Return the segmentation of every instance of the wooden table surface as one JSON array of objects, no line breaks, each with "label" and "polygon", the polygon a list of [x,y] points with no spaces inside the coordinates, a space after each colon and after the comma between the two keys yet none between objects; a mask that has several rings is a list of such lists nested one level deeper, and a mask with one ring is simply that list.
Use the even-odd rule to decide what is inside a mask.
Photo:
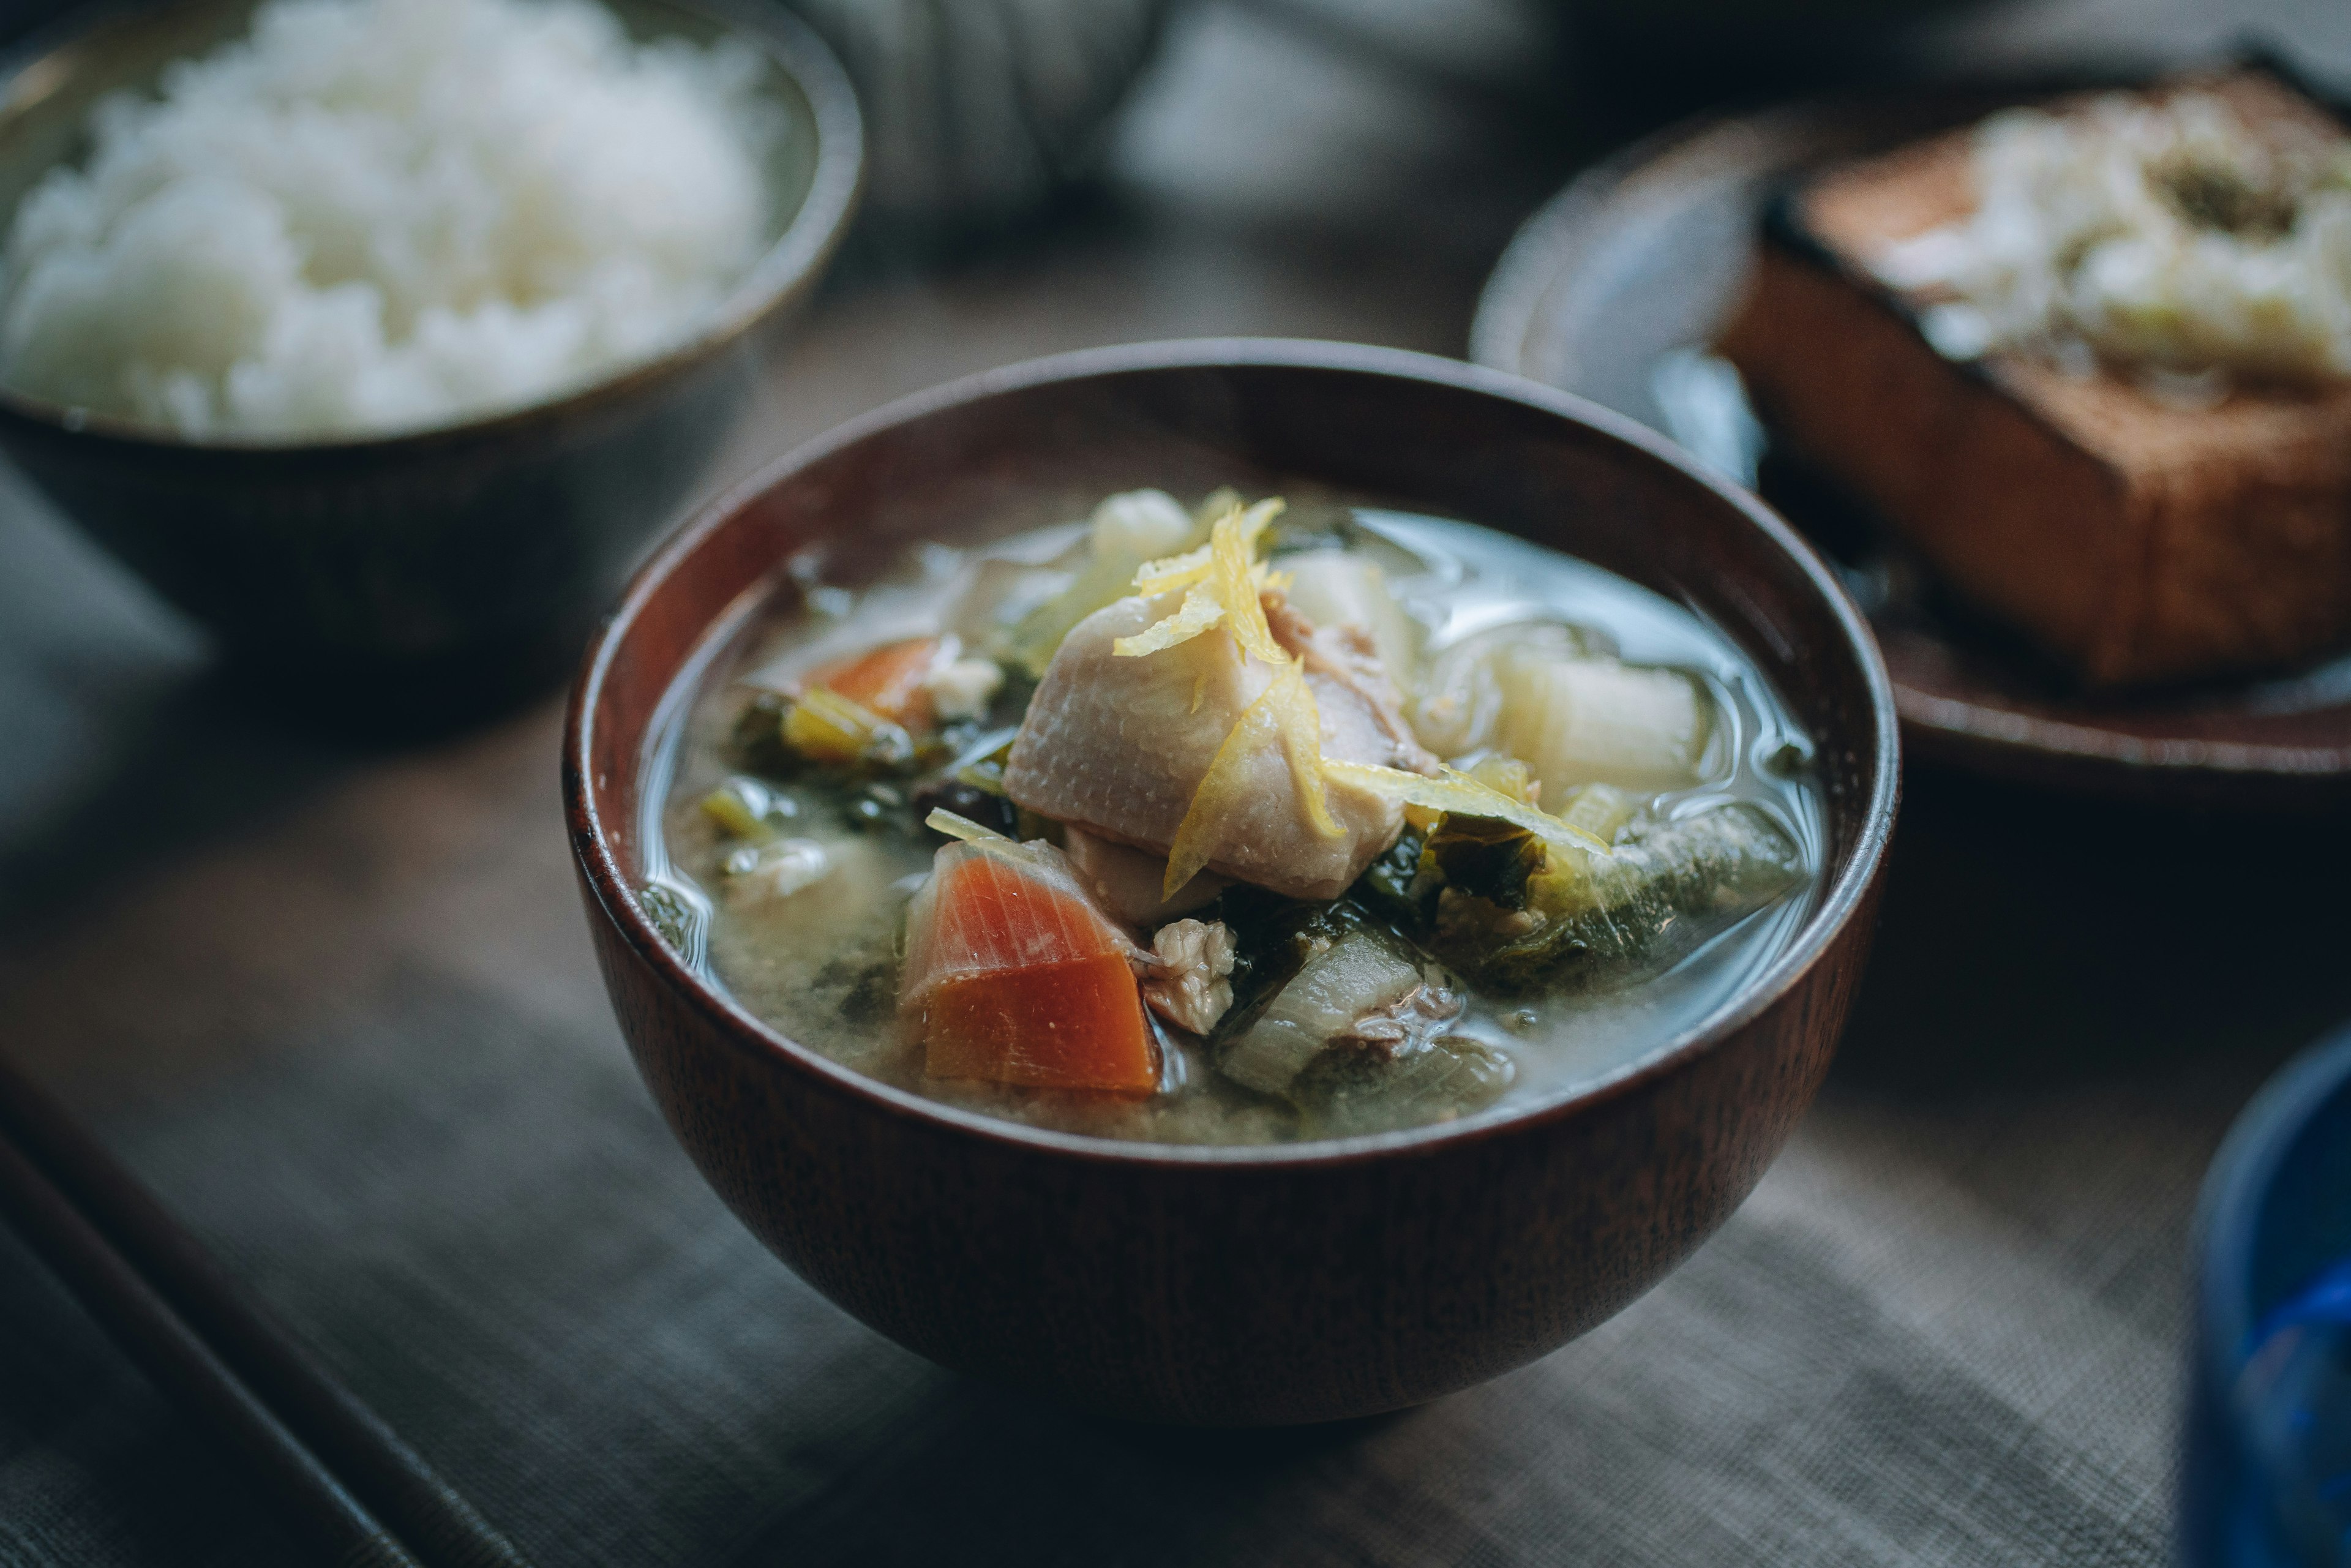
[{"label": "wooden table surface", "polygon": [[[13,477],[0,482],[0,1045],[82,1115],[384,1413],[541,1561],[988,1560],[1555,1561],[1570,1528],[1621,1561],[2154,1563],[2163,1551],[2190,1204],[2210,1147],[2262,1076],[2351,1008],[2350,838],[2339,822],[2193,820],[2046,800],[1941,776],[1914,777],[1876,961],[1827,1096],[1746,1211],[1674,1281],[1598,1333],[1532,1369],[1416,1415],[1340,1433],[1199,1447],[1092,1425],[938,1374],[833,1313],[764,1256],[702,1190],[630,1074],[591,963],[556,803],[557,696],[461,737],[381,749],[315,739],[246,705],[214,673],[201,636],[129,582]],[[1666,99],[1563,86],[1545,11],[1500,0],[1289,0],[1191,7],[1115,129],[1102,182],[1019,235],[951,258],[866,254],[821,298],[708,487],[862,410],[960,373],[1085,344],[1228,333],[1343,338],[1458,354],[1481,281],[1517,222],[1588,158],[1663,112]],[[298,1561],[262,1497],[144,1385],[12,1239],[0,1232],[0,1563]],[[2123,52],[2188,58],[2260,26],[2351,82],[2351,5],[2338,0],[2050,0],[1938,23],[1906,53],[1938,69]],[[590,1308],[659,1281],[661,1309],[622,1322]],[[1758,1342],[1761,1362],[1709,1359],[1726,1340]]]}]

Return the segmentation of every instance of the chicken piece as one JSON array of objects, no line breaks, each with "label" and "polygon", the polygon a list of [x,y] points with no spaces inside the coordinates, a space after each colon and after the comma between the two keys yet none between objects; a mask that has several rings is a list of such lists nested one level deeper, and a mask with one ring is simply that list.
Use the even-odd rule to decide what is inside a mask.
[{"label": "chicken piece", "polygon": [[1235,999],[1229,977],[1236,963],[1237,946],[1232,932],[1223,923],[1183,919],[1165,926],[1155,936],[1155,973],[1142,983],[1144,999],[1154,1011],[1180,1029],[1205,1037],[1219,1021]]},{"label": "chicken piece", "polygon": [[[1403,697],[1385,670],[1375,641],[1368,630],[1351,622],[1318,626],[1279,592],[1270,591],[1260,597],[1271,632],[1284,648],[1301,660],[1311,684],[1316,685],[1318,703],[1324,686],[1336,686],[1349,694],[1395,749],[1396,759],[1384,765],[1432,773],[1437,760],[1421,747],[1403,713]],[[1367,761],[1373,758],[1350,757],[1347,760]]]},{"label": "chicken piece", "polygon": [[1065,853],[1079,877],[1108,912],[1129,925],[1149,929],[1194,912],[1214,899],[1231,884],[1228,879],[1205,871],[1194,876],[1171,899],[1163,896],[1166,858],[1104,839],[1065,823]]},{"label": "chicken piece", "polygon": [[1282,556],[1275,564],[1291,579],[1284,597],[1319,626],[1351,625],[1363,631],[1370,639],[1390,679],[1400,687],[1409,687],[1415,681],[1423,629],[1393,596],[1379,563],[1354,550],[1314,550]]},{"label": "chicken piece", "polygon": [[1462,1013],[1466,1001],[1458,992],[1443,984],[1422,983],[1402,998],[1364,1016],[1330,1039],[1330,1048],[1354,1052],[1369,1060],[1388,1061],[1424,1047]]},{"label": "chicken piece", "polygon": [[[1272,683],[1276,667],[1244,654],[1228,635],[1202,635],[1139,657],[1119,656],[1112,645],[1177,612],[1182,594],[1125,598],[1089,616],[1071,630],[1049,666],[1012,746],[1004,776],[1005,791],[1019,807],[1165,857],[1217,753],[1247,709]],[[1269,745],[1249,758],[1241,804],[1214,824],[1207,866],[1217,873],[1302,899],[1335,898],[1398,835],[1403,808],[1358,786],[1334,779],[1326,785],[1329,810],[1342,831],[1325,838],[1309,820],[1282,748]],[[1320,630],[1270,592],[1263,601],[1277,640],[1300,661],[1318,710],[1323,757],[1429,774],[1437,768],[1403,721],[1400,700],[1361,631],[1344,626]]]}]

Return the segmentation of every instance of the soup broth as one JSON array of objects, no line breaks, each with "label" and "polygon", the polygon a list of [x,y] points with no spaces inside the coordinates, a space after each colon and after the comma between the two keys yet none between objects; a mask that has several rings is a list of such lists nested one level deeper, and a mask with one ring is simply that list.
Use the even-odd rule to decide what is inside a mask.
[{"label": "soup broth", "polygon": [[1245,506],[1223,493],[1194,507],[1140,491],[1106,499],[1090,519],[962,550],[925,544],[878,578],[832,582],[818,551],[792,562],[794,587],[715,652],[651,757],[643,907],[680,953],[778,1030],[863,1074],[968,1110],[1073,1133],[1165,1142],[1265,1144],[1375,1133],[1562,1097],[1626,1071],[1699,1024],[1782,951],[1817,899],[1823,824],[1809,740],[1737,645],[1694,612],[1595,566],[1470,523],[1363,507]]}]

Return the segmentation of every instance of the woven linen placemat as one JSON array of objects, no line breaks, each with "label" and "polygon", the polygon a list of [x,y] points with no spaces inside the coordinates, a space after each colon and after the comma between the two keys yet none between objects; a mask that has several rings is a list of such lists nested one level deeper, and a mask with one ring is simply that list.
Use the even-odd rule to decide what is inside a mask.
[{"label": "woven linen placemat", "polygon": [[[1301,1433],[1160,1433],[1084,1418],[936,1370],[838,1314],[755,1245],[696,1177],[637,1084],[594,974],[557,806],[552,705],[458,740],[374,754],[304,740],[241,706],[206,673],[200,643],[0,480],[0,1049],[57,1092],[433,1463],[541,1563],[1116,1563],[2152,1564],[2165,1560],[2189,1220],[2197,1179],[2231,1116],[2278,1061],[2351,1011],[2340,889],[2351,883],[2351,833],[2327,822],[2178,819],[2043,801],[1950,779],[1913,776],[1876,956],[1828,1091],[1750,1202],[1690,1262],[1614,1321],[1538,1364],[1415,1412]],[[1209,330],[1295,332],[1457,351],[1479,284],[1514,223],[1568,172],[1524,137],[1397,73],[1210,5],[1186,14],[1121,142],[1121,209],[1080,215],[1003,261],[841,288],[822,305],[732,470],[895,393],[1030,352]],[[231,1457],[162,1403],[13,1238],[0,1231],[0,1568],[304,1562]],[[2134,32],[2190,48],[2273,12],[2351,49],[2335,0],[2067,0],[1997,24],[2026,51]]]}]

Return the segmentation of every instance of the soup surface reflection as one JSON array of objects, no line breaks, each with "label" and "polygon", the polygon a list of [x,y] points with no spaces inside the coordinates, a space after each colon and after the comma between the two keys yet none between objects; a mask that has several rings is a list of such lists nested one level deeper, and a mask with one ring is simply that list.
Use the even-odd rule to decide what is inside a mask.
[{"label": "soup surface reflection", "polygon": [[1106,498],[1088,518],[965,550],[922,545],[877,578],[833,582],[819,550],[792,561],[792,588],[713,649],[656,741],[644,842],[656,847],[641,902],[677,949],[778,1031],[872,1078],[983,1113],[1083,1134],[1172,1142],[1264,1144],[1381,1132],[1559,1097],[1627,1070],[1700,1023],[1783,950],[1816,899],[1823,821],[1807,740],[1750,659],[1701,617],[1600,568],[1475,525],[1393,511],[1132,492]]}]

